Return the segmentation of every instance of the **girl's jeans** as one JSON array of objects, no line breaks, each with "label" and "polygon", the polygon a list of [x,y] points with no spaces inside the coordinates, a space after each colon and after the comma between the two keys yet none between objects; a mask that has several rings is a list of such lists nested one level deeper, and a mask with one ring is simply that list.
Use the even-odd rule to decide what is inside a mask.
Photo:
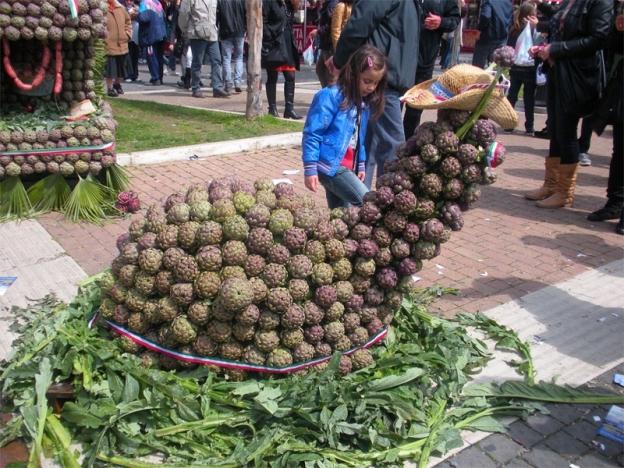
[{"label": "girl's jeans", "polygon": [[366,186],[357,176],[354,172],[344,167],[339,167],[335,175],[332,177],[319,173],[318,177],[320,182],[324,187],[326,191],[326,196],[329,208],[346,207],[350,205],[359,206],[363,204],[363,197],[369,190]]}]

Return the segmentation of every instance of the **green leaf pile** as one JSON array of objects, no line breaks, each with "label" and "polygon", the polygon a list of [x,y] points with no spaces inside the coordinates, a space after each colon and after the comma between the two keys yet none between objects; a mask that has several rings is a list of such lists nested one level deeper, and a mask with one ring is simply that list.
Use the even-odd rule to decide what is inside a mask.
[{"label": "green leaf pile", "polygon": [[[423,468],[432,453],[442,453],[461,444],[461,429],[496,431],[505,429],[496,417],[511,414],[521,415],[541,408],[535,401],[617,403],[622,397],[592,394],[558,386],[509,382],[500,386],[466,385],[490,358],[485,343],[470,337],[464,325],[432,316],[426,309],[428,302],[446,290],[426,289],[405,299],[386,342],[375,349],[375,365],[343,377],[338,376],[338,356],[323,370],[282,377],[233,382],[218,376],[205,367],[177,373],[143,367],[139,358],[124,354],[116,341],[111,341],[102,328],[88,329],[87,320],[101,303],[99,279],[94,277],[84,284],[71,305],[60,304],[49,297],[28,309],[14,311],[18,320],[13,329],[21,334],[9,359],[1,364],[0,383],[7,407],[16,416],[0,433],[1,444],[22,436],[32,445],[31,456],[33,460],[48,447],[63,466],[78,466],[77,455],[70,449],[70,443],[82,443],[83,467],[104,463],[122,466],[304,466],[308,467],[397,465],[402,460],[417,460]],[[71,381],[75,389],[75,399],[65,403],[60,418],[49,411],[41,392],[51,382]],[[478,320],[468,324],[479,327]]]}]

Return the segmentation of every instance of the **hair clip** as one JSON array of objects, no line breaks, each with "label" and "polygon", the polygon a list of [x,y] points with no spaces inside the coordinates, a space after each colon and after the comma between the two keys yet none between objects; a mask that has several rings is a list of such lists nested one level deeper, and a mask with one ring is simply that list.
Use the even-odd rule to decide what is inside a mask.
[{"label": "hair clip", "polygon": [[373,60],[371,56],[367,56],[367,60],[368,66],[369,68],[373,68],[374,65]]}]

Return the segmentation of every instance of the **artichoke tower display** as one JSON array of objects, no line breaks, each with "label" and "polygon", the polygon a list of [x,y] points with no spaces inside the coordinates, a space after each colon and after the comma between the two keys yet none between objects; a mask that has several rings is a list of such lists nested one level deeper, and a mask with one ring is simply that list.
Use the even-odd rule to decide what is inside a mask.
[{"label": "artichoke tower display", "polygon": [[106,207],[112,206],[116,193],[128,185],[125,173],[115,163],[115,125],[110,108],[101,101],[104,46],[102,40],[106,34],[106,2],[99,0],[0,0],[0,130],[0,218],[19,217],[52,210],[63,211],[69,218],[95,220],[106,215]]}]

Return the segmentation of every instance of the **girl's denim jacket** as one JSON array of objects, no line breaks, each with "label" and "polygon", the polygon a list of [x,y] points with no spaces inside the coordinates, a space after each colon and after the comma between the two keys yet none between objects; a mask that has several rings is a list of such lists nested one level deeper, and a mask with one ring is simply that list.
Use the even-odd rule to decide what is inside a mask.
[{"label": "girl's denim jacket", "polygon": [[[322,89],[316,94],[308,112],[303,132],[302,144],[303,150],[304,176],[313,176],[321,173],[331,177],[335,175],[345,154],[354,132],[358,120],[353,108],[342,109],[341,106],[344,99],[342,92],[337,86],[331,86]],[[364,106],[361,113],[360,123],[359,144],[357,150],[357,172],[365,172],[366,152],[364,146],[366,132],[370,111],[368,106]]]}]

